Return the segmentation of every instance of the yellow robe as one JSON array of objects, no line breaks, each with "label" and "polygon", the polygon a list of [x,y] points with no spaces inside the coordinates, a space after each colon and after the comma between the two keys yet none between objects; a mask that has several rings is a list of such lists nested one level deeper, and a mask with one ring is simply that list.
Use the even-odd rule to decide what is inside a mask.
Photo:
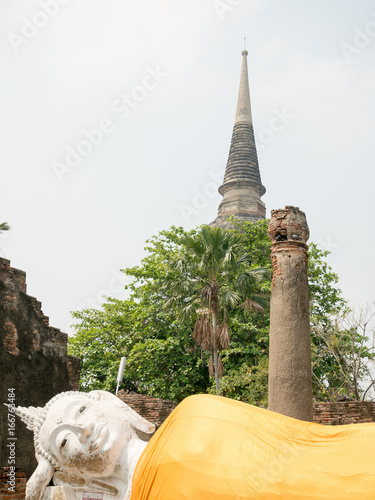
[{"label": "yellow robe", "polygon": [[328,426],[300,421],[266,410],[222,397],[199,395],[187,398],[174,410],[150,441],[140,458],[134,474],[131,500],[232,500],[236,499],[273,500],[315,499],[338,500],[375,500],[375,423],[338,426]]}]

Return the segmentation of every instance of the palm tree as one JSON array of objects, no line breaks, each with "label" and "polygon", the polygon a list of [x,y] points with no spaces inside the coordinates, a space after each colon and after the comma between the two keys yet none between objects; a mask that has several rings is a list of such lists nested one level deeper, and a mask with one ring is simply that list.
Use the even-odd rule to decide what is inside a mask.
[{"label": "palm tree", "polygon": [[0,223],[0,233],[2,233],[2,232],[10,230],[10,225],[9,227],[8,223],[4,222],[5,223]]},{"label": "palm tree", "polygon": [[195,236],[186,236],[180,241],[185,251],[182,257],[173,263],[170,277],[166,278],[162,287],[168,298],[165,307],[174,307],[182,317],[192,316],[196,318],[193,336],[202,349],[211,352],[210,363],[210,376],[215,375],[216,394],[220,393],[219,377],[222,373],[222,362],[219,352],[231,346],[228,323],[228,310],[242,303],[243,307],[263,312],[262,299],[254,296],[254,291],[258,282],[269,275],[269,270],[264,268],[251,269],[250,255],[243,252],[244,236],[232,230],[204,226]]},{"label": "palm tree", "polygon": [[[1,234],[6,231],[10,230],[10,227],[8,223],[4,222],[2,223],[0,223],[0,237],[1,239]],[[3,253],[2,251],[1,253]]]}]

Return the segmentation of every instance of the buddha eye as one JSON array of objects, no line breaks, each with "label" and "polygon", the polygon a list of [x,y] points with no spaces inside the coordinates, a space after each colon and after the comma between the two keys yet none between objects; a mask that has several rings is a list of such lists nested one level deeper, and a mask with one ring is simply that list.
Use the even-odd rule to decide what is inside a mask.
[{"label": "buddha eye", "polygon": [[67,440],[68,439],[64,438],[61,444],[61,448],[65,446],[67,442]]},{"label": "buddha eye", "polygon": [[88,408],[84,405],[79,409],[79,413],[83,413],[81,412],[85,411],[86,408]]}]

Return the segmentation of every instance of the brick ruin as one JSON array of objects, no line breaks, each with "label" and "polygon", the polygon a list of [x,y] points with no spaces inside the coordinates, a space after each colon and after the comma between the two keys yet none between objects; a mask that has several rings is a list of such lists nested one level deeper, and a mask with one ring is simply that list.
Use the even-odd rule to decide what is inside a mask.
[{"label": "brick ruin", "polygon": [[9,480],[9,472],[7,468],[0,467],[0,500],[24,500],[25,496],[26,488],[26,484],[27,480],[25,474],[18,468],[15,469],[12,476],[12,480],[11,487],[8,482]]},{"label": "brick ruin", "polygon": [[[375,422],[375,402],[367,401],[345,401],[343,402],[321,402],[313,404],[313,422],[325,425],[342,425]],[[150,422],[154,423],[159,427],[174,409],[178,404],[174,402],[136,393],[127,393],[123,390],[119,390],[118,397],[138,413]]]},{"label": "brick ruin", "polygon": [[326,425],[342,425],[375,422],[375,402],[369,401],[346,401],[344,402],[322,402],[314,404],[314,422]]},{"label": "brick ruin", "polygon": [[[79,390],[80,359],[67,355],[67,334],[49,325],[49,318],[42,313],[41,302],[26,293],[26,272],[12,268],[9,260],[0,257],[0,343],[1,403],[13,402],[17,405],[26,406],[43,406],[57,393],[69,390]],[[14,430],[11,426],[12,414],[2,403],[0,409],[0,467],[9,467],[9,437],[16,437],[15,446],[16,465],[29,477],[37,465],[34,455],[33,436],[23,423],[16,419]]]},{"label": "brick ruin", "polygon": [[269,409],[282,414],[305,421],[313,421],[313,404],[311,362],[311,349],[309,311],[309,297],[307,268],[308,256],[307,251],[308,247],[306,243],[309,237],[309,230],[305,215],[298,207],[286,206],[285,209],[272,210],[268,233],[272,243],[271,254],[273,273],[270,312],[269,384]]},{"label": "brick ruin", "polygon": [[139,414],[148,421],[155,424],[159,427],[174,409],[178,405],[175,402],[136,393],[127,393],[123,390],[120,390],[117,396]]}]

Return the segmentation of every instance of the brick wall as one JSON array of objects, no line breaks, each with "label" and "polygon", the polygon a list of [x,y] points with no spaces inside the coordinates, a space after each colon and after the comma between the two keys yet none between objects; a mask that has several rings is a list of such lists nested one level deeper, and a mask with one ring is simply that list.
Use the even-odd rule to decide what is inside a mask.
[{"label": "brick wall", "polygon": [[[67,356],[67,334],[49,325],[49,318],[43,313],[41,302],[26,293],[26,273],[11,267],[9,260],[0,257],[0,402],[7,402],[9,389],[14,396],[16,405],[27,406],[44,406],[49,399],[63,391],[78,389],[80,364],[78,359]],[[15,423],[16,451],[16,466],[22,468],[28,478],[37,466],[34,456],[33,435],[18,418]],[[0,467],[8,466],[8,452],[6,445],[9,433],[8,408],[0,403]]]},{"label": "brick wall", "polygon": [[314,403],[314,422],[326,425],[340,425],[370,422],[375,422],[375,402],[344,401],[346,402],[336,402]]},{"label": "brick wall", "polygon": [[0,500],[24,500],[25,496],[26,482],[26,477],[24,473],[18,468],[12,469],[0,468]]},{"label": "brick wall", "polygon": [[175,402],[152,397],[150,396],[133,393],[127,393],[123,390],[120,390],[117,396],[145,419],[155,424],[159,427],[177,405]]},{"label": "brick wall", "polygon": [[[342,425],[371,422],[375,422],[375,402],[344,401],[346,402],[336,402],[314,403],[314,422],[326,425]],[[178,404],[171,401],[134,393],[126,393],[122,389],[117,396],[147,420],[160,426]]]},{"label": "brick wall", "polygon": [[70,356],[67,357],[67,361],[69,380],[69,390],[74,391],[78,391],[79,389],[80,377],[81,359],[76,357]]}]

